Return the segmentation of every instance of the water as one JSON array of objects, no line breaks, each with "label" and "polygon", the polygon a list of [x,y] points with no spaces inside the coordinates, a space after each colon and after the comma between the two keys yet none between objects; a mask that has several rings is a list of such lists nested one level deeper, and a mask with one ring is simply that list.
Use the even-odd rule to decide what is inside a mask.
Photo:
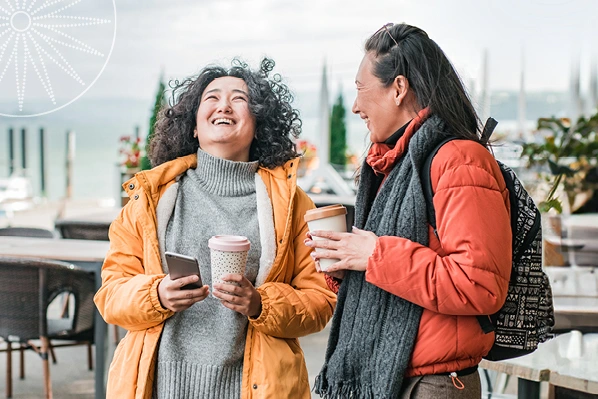
[{"label": "water", "polygon": [[117,198],[119,191],[119,138],[124,135],[133,135],[136,124],[140,126],[142,134],[145,135],[150,114],[147,100],[82,100],[62,110],[44,117],[20,119],[4,118],[0,119],[0,177],[8,176],[9,171],[8,132],[9,127],[15,128],[15,142],[14,147],[16,169],[21,170],[21,128],[27,128],[26,149],[26,169],[25,174],[31,178],[36,197],[42,195],[40,184],[40,157],[39,128],[44,127],[45,134],[46,196],[50,199],[58,199],[64,197],[66,190],[66,132],[71,129],[76,135],[76,152],[73,168],[73,197],[77,199],[84,198]]},{"label": "water", "polygon": [[[46,189],[45,196],[51,200],[62,198],[66,192],[66,131],[73,130],[76,134],[76,154],[73,167],[73,199],[96,198],[108,198],[119,199],[120,193],[119,138],[124,135],[134,135],[135,126],[139,126],[142,138],[146,135],[150,116],[151,100],[127,99],[87,99],[83,98],[64,109],[42,117],[17,119],[4,117],[0,119],[0,177],[8,176],[8,129],[12,126],[15,130],[15,162],[18,170],[21,165],[21,128],[27,128],[26,154],[27,166],[26,175],[31,178],[35,196],[42,196],[40,185],[39,127],[44,127],[46,136]],[[347,139],[349,151],[359,156],[363,155],[369,143],[369,137],[365,125],[359,117],[350,113],[350,104],[347,104]],[[303,123],[303,137],[319,146],[318,121],[313,103],[301,100],[310,100],[310,96],[297,96],[296,106],[301,110]],[[501,121],[496,131],[515,131],[516,121]],[[534,127],[534,121],[529,121],[529,126]]]}]

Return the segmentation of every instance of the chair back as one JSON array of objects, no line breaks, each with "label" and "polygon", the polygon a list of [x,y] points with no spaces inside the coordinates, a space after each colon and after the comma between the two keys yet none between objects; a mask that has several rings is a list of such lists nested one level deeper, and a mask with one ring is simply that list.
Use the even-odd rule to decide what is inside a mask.
[{"label": "chair back", "polygon": [[[93,297],[95,293],[95,285],[93,275],[71,264],[63,262],[33,259],[0,257],[0,337],[7,341],[13,341],[24,342],[44,336],[63,339],[75,339],[81,335],[92,336],[95,306],[93,302]],[[53,321],[48,319],[48,306],[54,298],[63,293],[72,294],[74,298],[74,311],[71,323],[56,323],[62,327],[49,331],[48,323]],[[58,315],[53,319],[59,319]]]},{"label": "chair back", "polygon": [[28,227],[9,227],[5,228],[0,228],[0,236],[17,236],[21,237],[42,238],[55,238],[54,232],[45,229]]},{"label": "chair back", "polygon": [[62,220],[55,222],[55,228],[59,231],[62,238],[69,239],[94,240],[109,241],[108,231],[109,233],[109,224],[105,223],[82,222],[74,221]]}]

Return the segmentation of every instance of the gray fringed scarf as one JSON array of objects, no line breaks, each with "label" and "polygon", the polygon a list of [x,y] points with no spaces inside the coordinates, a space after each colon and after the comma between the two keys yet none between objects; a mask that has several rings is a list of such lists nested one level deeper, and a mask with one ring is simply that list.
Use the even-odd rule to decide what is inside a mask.
[{"label": "gray fringed scarf", "polygon": [[[422,308],[366,282],[364,272],[348,271],[340,287],[336,310],[332,322],[325,363],[316,380],[315,392],[325,398],[351,398],[360,399],[383,398],[396,399],[400,393],[404,374],[411,356],[422,312]],[[426,246],[429,240],[425,202],[420,179],[420,172],[427,155],[444,137],[445,125],[437,116],[430,116],[409,141],[408,150],[397,163],[376,196],[375,173],[364,161],[356,204],[356,227],[374,232],[378,236],[394,236],[403,237]],[[397,267],[401,267],[401,259],[396,259]]]}]

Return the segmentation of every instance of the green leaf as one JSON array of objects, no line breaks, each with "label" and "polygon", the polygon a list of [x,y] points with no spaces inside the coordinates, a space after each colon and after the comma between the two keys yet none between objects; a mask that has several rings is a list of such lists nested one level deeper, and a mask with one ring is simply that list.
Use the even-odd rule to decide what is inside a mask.
[{"label": "green leaf", "polygon": [[539,203],[538,208],[539,209],[541,213],[545,213],[549,211],[551,209],[555,209],[560,215],[562,212],[562,204],[560,200],[556,199],[552,199],[547,201],[543,201]]}]

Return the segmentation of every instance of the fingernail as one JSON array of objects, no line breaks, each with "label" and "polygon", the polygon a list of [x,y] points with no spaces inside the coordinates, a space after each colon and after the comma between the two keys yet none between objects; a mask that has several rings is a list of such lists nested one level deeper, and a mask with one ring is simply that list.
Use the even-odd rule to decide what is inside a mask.
[{"label": "fingernail", "polygon": [[352,231],[353,230],[359,229],[357,227],[353,225],[352,227]]}]

